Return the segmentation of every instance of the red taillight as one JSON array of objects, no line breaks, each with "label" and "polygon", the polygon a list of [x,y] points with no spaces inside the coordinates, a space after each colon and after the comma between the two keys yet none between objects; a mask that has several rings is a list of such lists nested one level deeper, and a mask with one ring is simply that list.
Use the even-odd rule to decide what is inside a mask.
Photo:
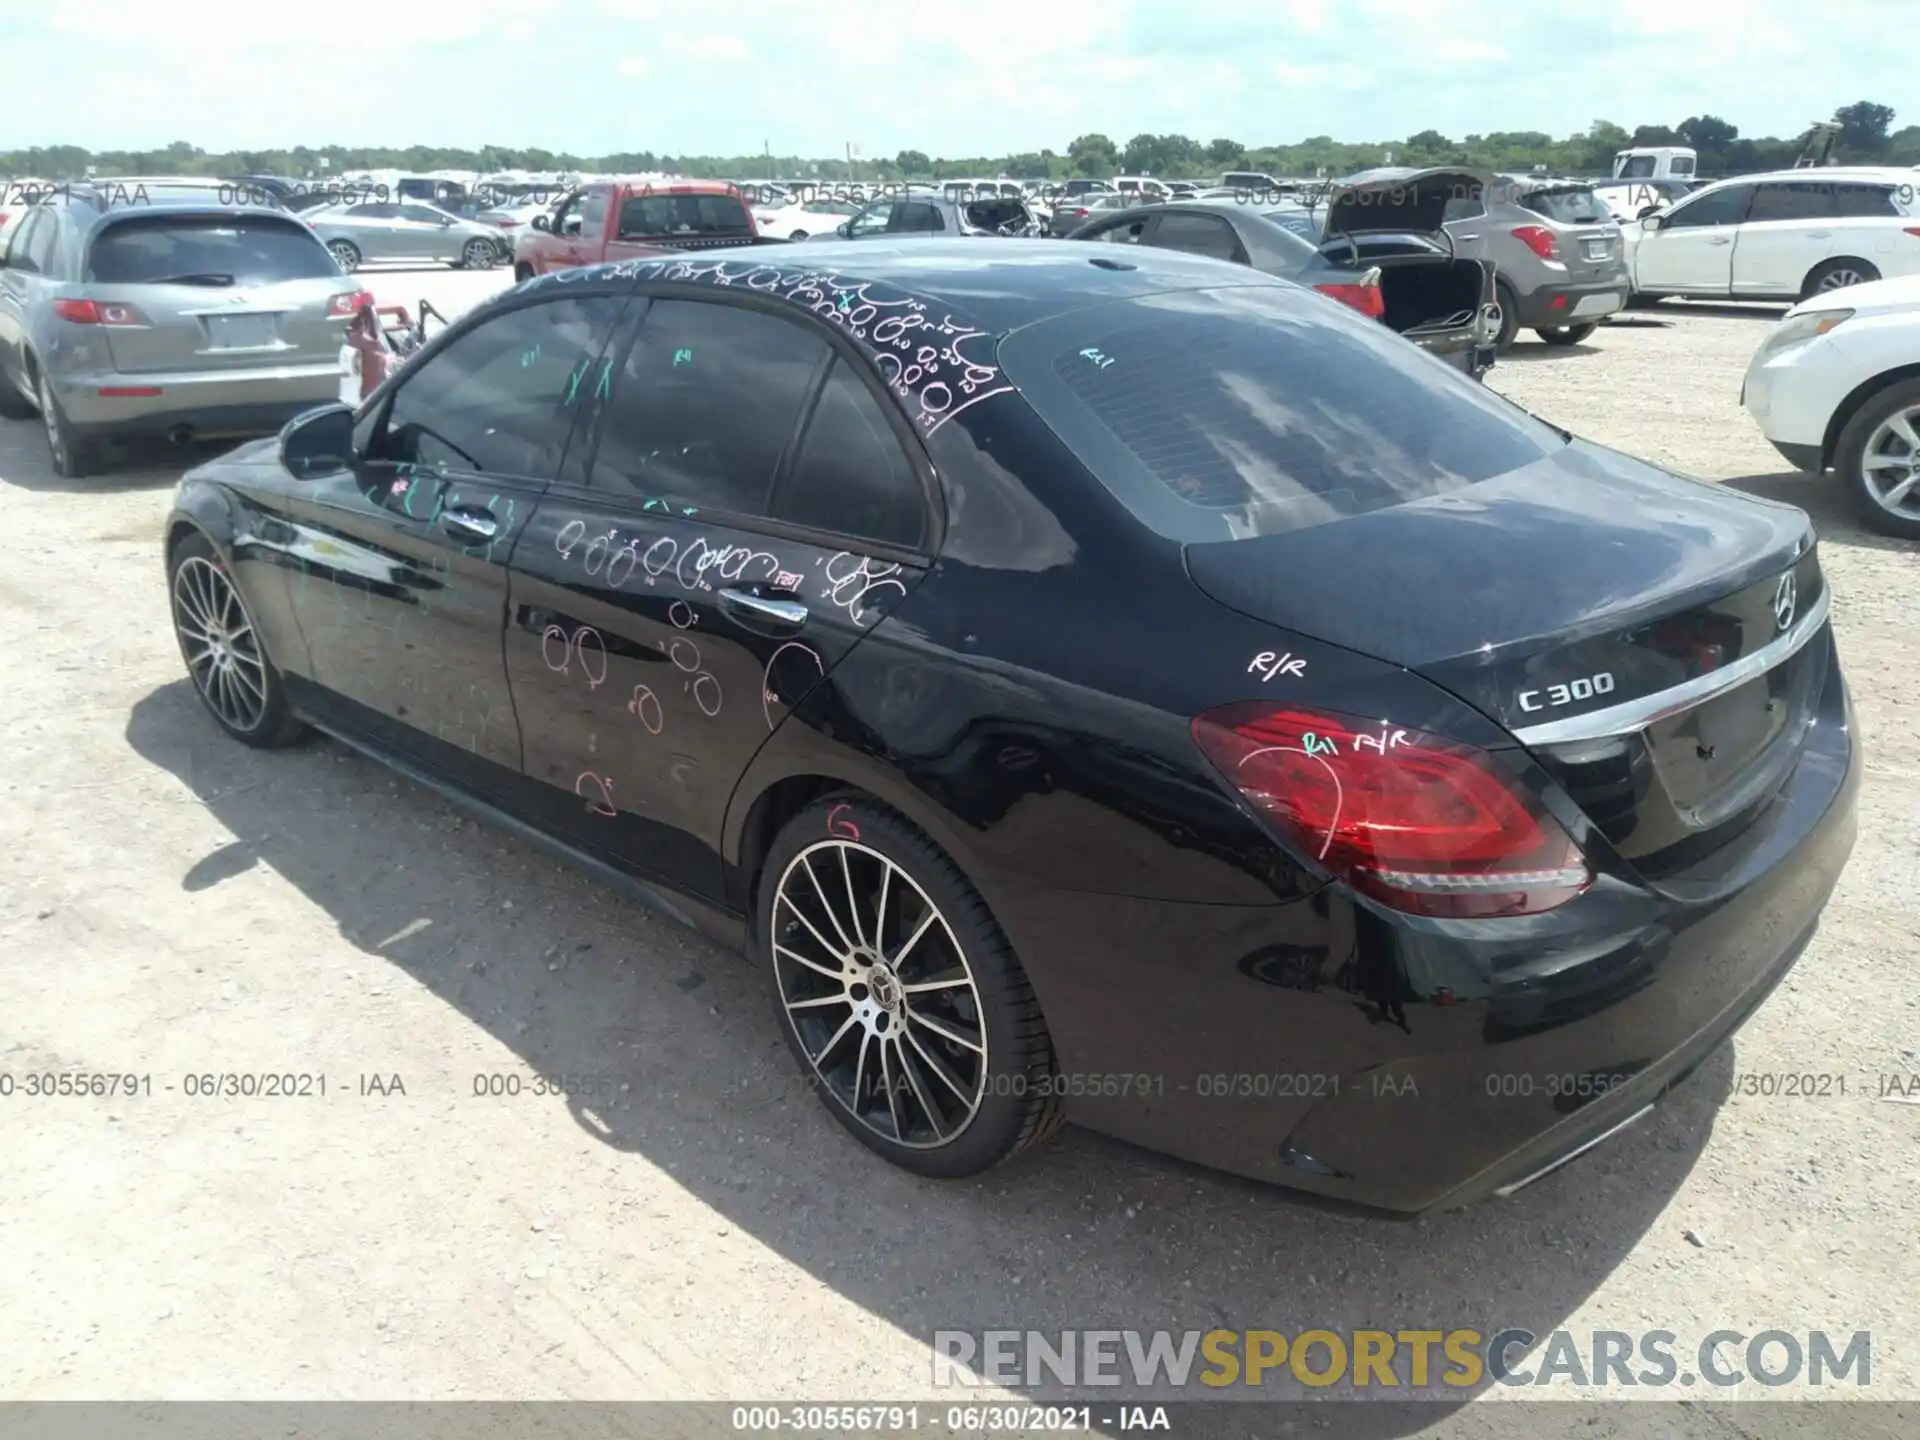
[{"label": "red taillight", "polygon": [[161,387],[103,387],[98,390],[99,396],[110,398],[149,398],[159,396],[163,393]]},{"label": "red taillight", "polygon": [[1433,917],[1487,917],[1540,913],[1574,898],[1591,883],[1591,870],[1565,828],[1501,773],[1488,753],[1435,735],[1337,713],[1251,702],[1223,707],[1195,718],[1191,731],[1200,749],[1284,840],[1354,889],[1396,910]]},{"label": "red taillight", "polygon": [[363,306],[375,304],[374,296],[369,291],[361,290],[337,294],[330,298],[327,313],[329,318],[352,318]]},{"label": "red taillight", "polygon": [[148,323],[143,314],[134,306],[119,302],[99,302],[92,300],[56,299],[52,307],[55,315],[72,323],[85,325],[130,326],[144,325]]},{"label": "red taillight", "polygon": [[[1920,237],[1920,227],[1904,227],[1904,232],[1911,236]],[[0,223],[4,223],[3,219],[0,219]]]},{"label": "red taillight", "polygon": [[1378,319],[1385,315],[1385,306],[1383,294],[1378,282],[1351,284],[1323,284],[1313,287],[1319,292],[1337,300],[1357,310],[1368,317]]},{"label": "red taillight", "polygon": [[1514,229],[1511,233],[1542,259],[1556,261],[1561,258],[1557,240],[1552,232],[1540,226],[1522,226]]},{"label": "red taillight", "polygon": [[513,228],[519,225],[520,222],[515,219],[507,218],[497,218],[494,223],[500,228]]}]

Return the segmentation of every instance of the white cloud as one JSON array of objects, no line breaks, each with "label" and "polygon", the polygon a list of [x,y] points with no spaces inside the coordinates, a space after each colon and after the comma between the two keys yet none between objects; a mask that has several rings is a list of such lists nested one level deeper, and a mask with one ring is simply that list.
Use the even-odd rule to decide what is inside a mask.
[{"label": "white cloud", "polygon": [[621,58],[615,66],[619,74],[630,77],[640,77],[648,74],[651,68],[651,63],[645,56],[629,55]]},{"label": "white cloud", "polygon": [[676,53],[694,59],[729,61],[746,60],[751,54],[749,47],[738,36],[723,32],[713,32],[691,36],[674,36],[667,41],[667,47]]}]

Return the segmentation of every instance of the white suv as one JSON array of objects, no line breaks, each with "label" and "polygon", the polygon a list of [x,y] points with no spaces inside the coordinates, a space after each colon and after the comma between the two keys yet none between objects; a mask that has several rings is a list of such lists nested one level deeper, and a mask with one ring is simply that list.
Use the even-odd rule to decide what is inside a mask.
[{"label": "white suv", "polygon": [[1916,275],[1817,295],[1793,308],[1772,329],[1751,360],[1740,397],[1769,440],[1795,468],[1817,474],[1831,468],[1844,483],[1864,523],[1883,533],[1920,541],[1920,277]]},{"label": "white suv", "polygon": [[1798,301],[1823,291],[1920,272],[1920,204],[1915,203],[1920,171],[1873,167],[1824,167],[1746,176],[1709,185],[1638,223],[1630,253],[1635,291],[1643,300],[1672,296]]}]

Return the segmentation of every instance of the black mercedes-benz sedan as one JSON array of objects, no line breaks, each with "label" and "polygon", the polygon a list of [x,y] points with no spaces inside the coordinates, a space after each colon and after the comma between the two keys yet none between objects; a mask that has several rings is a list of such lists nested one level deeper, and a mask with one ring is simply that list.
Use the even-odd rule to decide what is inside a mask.
[{"label": "black mercedes-benz sedan", "polygon": [[1852,846],[1860,766],[1813,531],[1804,513],[1677,477],[1544,424],[1338,301],[1234,265],[1160,251],[977,240],[833,244],[572,269],[520,285],[444,330],[357,410],[325,408],[184,478],[164,540],[173,613],[188,671],[213,718],[236,740],[263,747],[326,731],[743,949],[764,969],[779,1023],[826,1110],[875,1153],[924,1175],[967,1176],[1073,1122],[1221,1168],[1404,1214],[1511,1191],[1636,1120],[1757,1007],[1806,945]]}]

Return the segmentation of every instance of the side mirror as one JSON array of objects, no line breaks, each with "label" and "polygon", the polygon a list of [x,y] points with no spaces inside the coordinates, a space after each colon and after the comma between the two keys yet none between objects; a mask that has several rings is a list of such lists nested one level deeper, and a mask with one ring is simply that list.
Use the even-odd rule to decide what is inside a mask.
[{"label": "side mirror", "polygon": [[1662,214],[1655,213],[1642,215],[1639,222],[1643,232],[1654,232],[1664,227],[1666,217]]},{"label": "side mirror", "polygon": [[340,471],[349,467],[355,458],[353,452],[354,410],[345,404],[332,403],[304,412],[286,424],[280,432],[280,461],[284,468],[297,478],[308,478]]},{"label": "side mirror", "polygon": [[852,232],[852,224],[850,220],[842,223],[836,227],[836,234],[844,238],[849,237]]},{"label": "side mirror", "polygon": [[1641,208],[1636,214],[1637,219],[1644,221],[1660,213],[1661,207],[1659,203],[1651,203]]},{"label": "side mirror", "polygon": [[536,214],[530,222],[533,229],[543,232],[550,232],[550,218],[545,214]]}]

